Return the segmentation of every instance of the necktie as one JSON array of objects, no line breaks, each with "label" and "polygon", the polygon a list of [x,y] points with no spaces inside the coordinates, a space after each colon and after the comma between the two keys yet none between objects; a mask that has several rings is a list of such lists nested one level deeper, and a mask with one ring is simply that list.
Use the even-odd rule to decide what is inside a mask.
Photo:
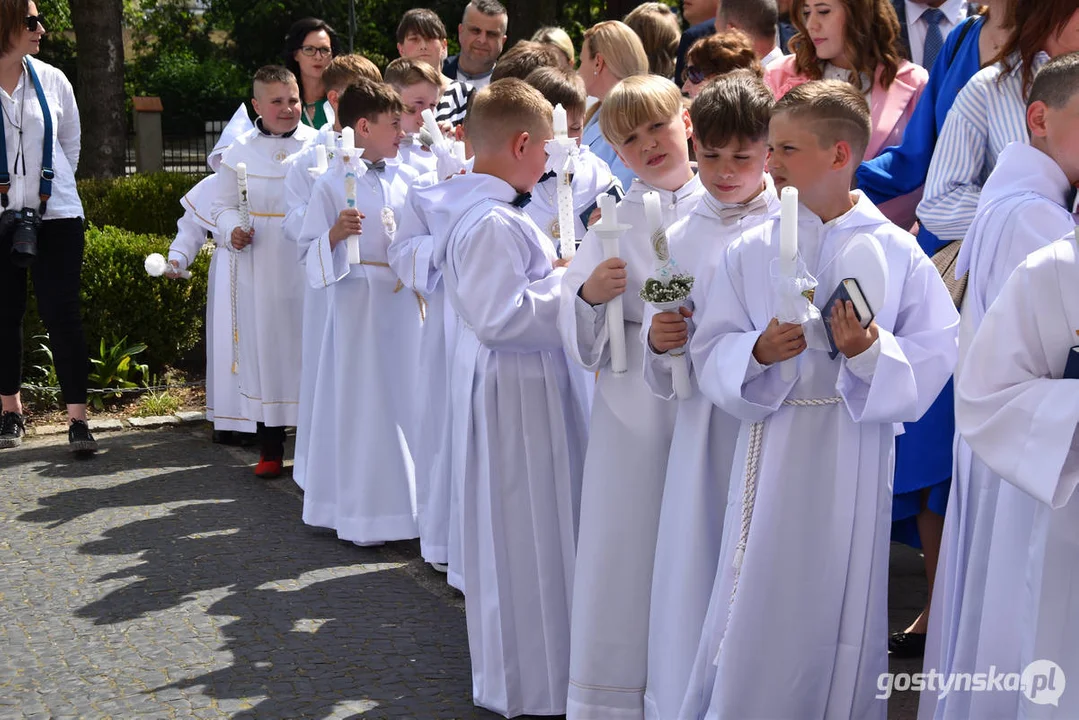
[{"label": "necktie", "polygon": [[380,160],[376,162],[364,161],[369,170],[373,170],[377,172],[382,172],[386,169],[386,164],[384,160]]},{"label": "necktie", "polygon": [[515,207],[519,208],[523,208],[528,205],[531,201],[531,194],[526,192],[518,194],[511,204]]},{"label": "necktie", "polygon": [[944,42],[940,24],[945,18],[944,13],[936,8],[926,8],[921,17],[927,22],[927,32],[924,45],[923,60],[923,67],[931,69]]}]

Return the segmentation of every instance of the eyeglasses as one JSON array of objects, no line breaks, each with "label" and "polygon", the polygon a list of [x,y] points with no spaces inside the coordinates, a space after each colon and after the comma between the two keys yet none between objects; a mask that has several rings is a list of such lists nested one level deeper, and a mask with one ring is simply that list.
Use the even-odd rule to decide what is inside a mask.
[{"label": "eyeglasses", "polygon": [[700,84],[704,82],[707,76],[705,72],[696,66],[688,66],[686,69],[686,75],[688,80],[694,84]]},{"label": "eyeglasses", "polygon": [[303,45],[300,50],[304,56],[313,57],[317,55],[324,58],[332,56],[332,48],[318,47],[307,45]]},{"label": "eyeglasses", "polygon": [[44,19],[42,15],[30,15],[25,18],[25,26],[28,31],[33,32],[40,26],[44,31]]}]

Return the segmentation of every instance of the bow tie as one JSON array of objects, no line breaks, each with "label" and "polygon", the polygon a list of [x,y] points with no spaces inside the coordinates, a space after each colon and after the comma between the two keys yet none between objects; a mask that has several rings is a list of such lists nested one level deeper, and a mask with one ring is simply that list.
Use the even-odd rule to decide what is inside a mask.
[{"label": "bow tie", "polygon": [[705,198],[709,206],[725,225],[735,224],[744,217],[755,215],[765,215],[768,211],[768,204],[763,193],[746,203],[735,205],[727,205],[715,200],[711,195],[706,194]]},{"label": "bow tie", "polygon": [[381,160],[374,162],[366,161],[364,161],[369,170],[373,170],[377,172],[381,172],[385,171],[386,167],[385,160]]},{"label": "bow tie", "polygon": [[539,178],[537,184],[541,183],[549,179],[556,177],[556,171],[548,171]]},{"label": "bow tie", "polygon": [[531,201],[531,193],[526,192],[524,193],[519,193],[516,197],[511,203],[514,207],[523,208],[528,205]]}]

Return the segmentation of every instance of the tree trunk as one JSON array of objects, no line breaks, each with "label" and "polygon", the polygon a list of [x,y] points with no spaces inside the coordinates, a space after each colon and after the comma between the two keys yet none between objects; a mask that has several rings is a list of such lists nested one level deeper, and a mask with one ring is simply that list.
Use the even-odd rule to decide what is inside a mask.
[{"label": "tree trunk", "polygon": [[518,40],[531,38],[534,32],[542,27],[557,24],[557,0],[511,0],[506,3],[509,20],[507,49]]},{"label": "tree trunk", "polygon": [[621,20],[633,9],[638,5],[641,4],[640,0],[607,0],[605,18],[611,20]]},{"label": "tree trunk", "polygon": [[81,117],[82,137],[79,177],[115,177],[124,175],[127,130],[124,83],[124,52],[122,30],[122,0],[70,0],[72,24],[76,37],[76,52],[77,80],[76,95]]}]

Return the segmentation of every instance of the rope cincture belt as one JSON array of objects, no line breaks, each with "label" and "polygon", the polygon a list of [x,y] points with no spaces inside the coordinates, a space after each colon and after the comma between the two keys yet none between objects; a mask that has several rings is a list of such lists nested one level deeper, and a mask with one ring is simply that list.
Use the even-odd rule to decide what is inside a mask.
[{"label": "rope cincture belt", "polygon": [[[738,588],[741,569],[743,563],[757,492],[758,473],[765,421],[751,423],[749,433],[742,500],[742,509],[739,539],[736,548],[732,564],[734,572],[731,591],[728,604],[728,627],[733,609],[733,604]],[[841,397],[831,397],[816,399],[785,399],[781,406],[796,407],[828,407],[839,404],[843,401]],[[721,641],[721,649],[715,659],[717,663],[723,646]]]},{"label": "rope cincture belt", "polygon": [[[418,303],[421,322],[426,321],[427,302],[423,295],[414,289],[413,293],[416,298]],[[359,264],[361,265],[387,268],[391,268],[388,262],[361,260]],[[399,278],[393,291],[396,293],[403,289],[406,285]]]}]

